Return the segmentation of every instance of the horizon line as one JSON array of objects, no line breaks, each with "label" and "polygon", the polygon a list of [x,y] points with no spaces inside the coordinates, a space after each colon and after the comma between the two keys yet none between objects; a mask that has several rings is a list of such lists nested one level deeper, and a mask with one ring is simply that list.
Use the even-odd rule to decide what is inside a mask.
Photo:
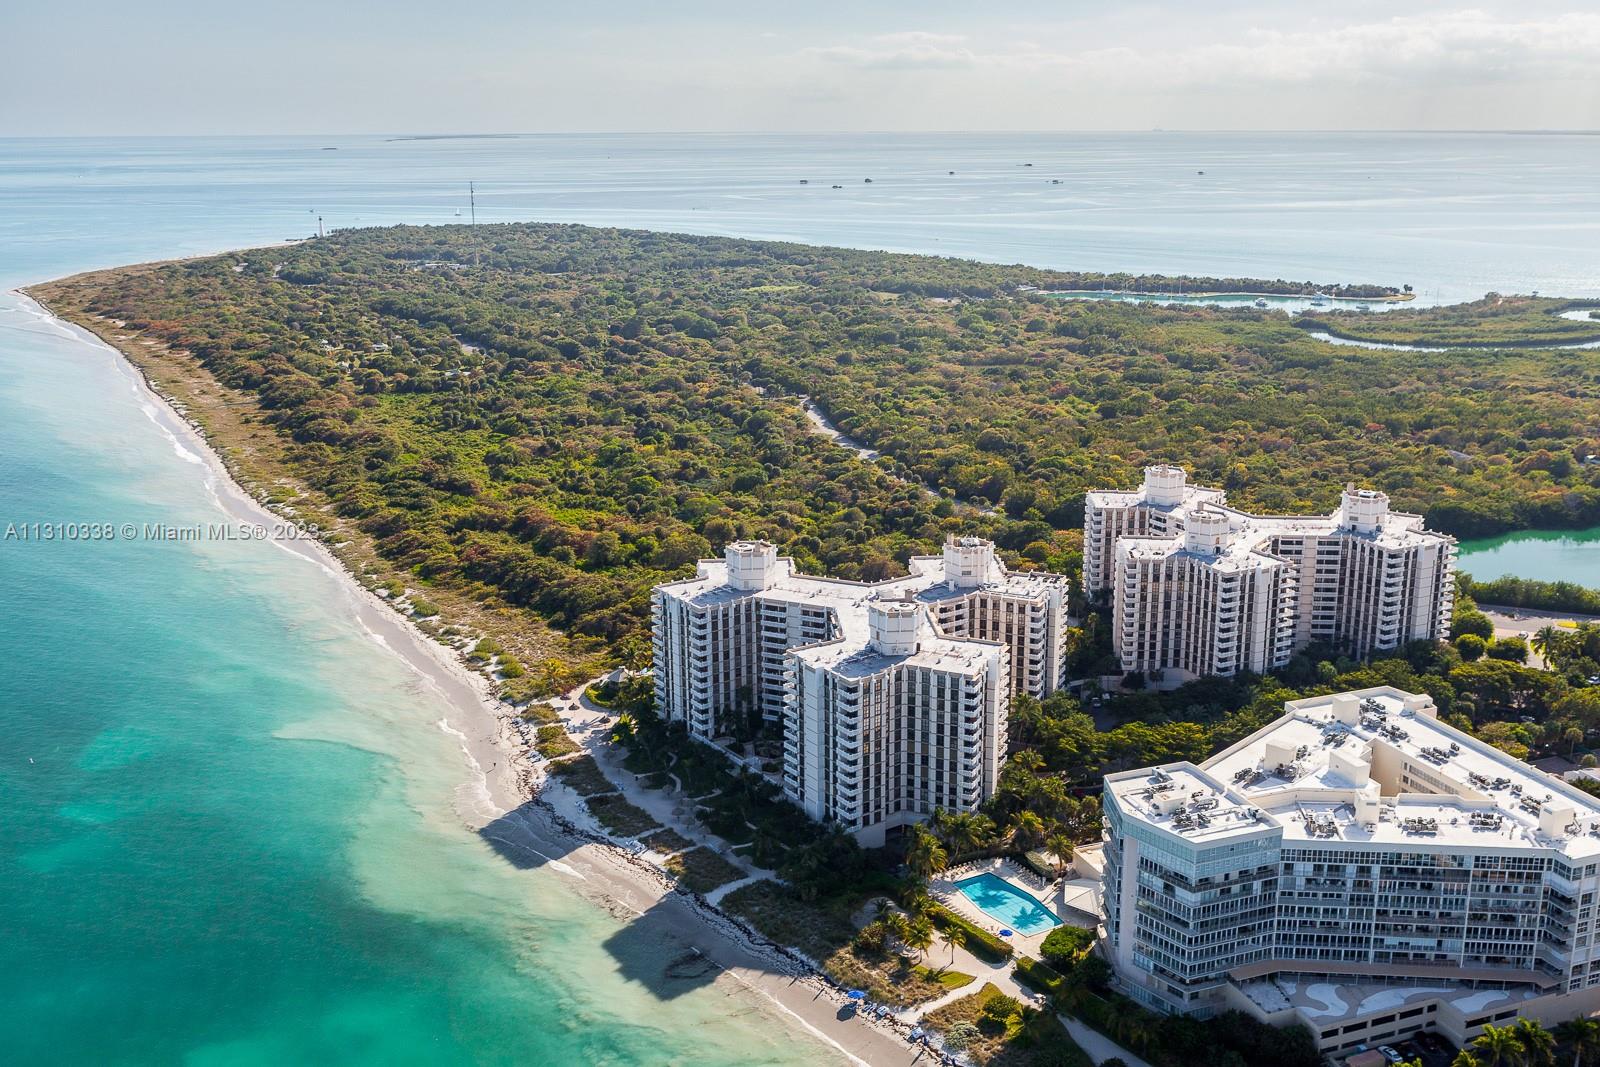
[{"label": "horizon line", "polygon": [[493,131],[489,132],[401,131],[326,131],[221,133],[213,132],[179,133],[78,133],[56,134],[0,133],[0,140],[106,140],[258,138],[384,138],[392,140],[500,139],[555,137],[732,136],[768,137],[795,136],[875,137],[882,136],[1062,135],[1087,136],[1158,134],[1320,135],[1341,134],[1464,135],[1527,135],[1600,136],[1600,128],[1258,128],[1183,128],[1147,127],[1134,129],[1004,129],[760,130],[725,129]]}]

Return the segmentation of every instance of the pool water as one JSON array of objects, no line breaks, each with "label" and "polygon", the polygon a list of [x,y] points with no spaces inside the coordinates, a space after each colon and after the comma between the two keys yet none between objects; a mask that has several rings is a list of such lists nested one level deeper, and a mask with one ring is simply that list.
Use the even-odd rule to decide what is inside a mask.
[{"label": "pool water", "polygon": [[1031,895],[992,873],[985,873],[955,882],[955,888],[982,912],[1018,933],[1029,936],[1046,932],[1061,924],[1060,920]]}]

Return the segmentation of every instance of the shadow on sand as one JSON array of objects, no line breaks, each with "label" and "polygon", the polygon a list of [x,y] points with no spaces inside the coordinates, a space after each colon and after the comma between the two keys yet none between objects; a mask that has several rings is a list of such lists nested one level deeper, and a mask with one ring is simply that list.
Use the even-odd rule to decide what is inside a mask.
[{"label": "shadow on sand", "polygon": [[574,855],[593,840],[536,801],[526,802],[480,829],[479,834],[503,859],[522,870],[549,866],[576,877],[579,889],[624,922],[603,944],[624,975],[666,1001],[713,983],[719,972],[730,966],[751,967],[796,979],[806,972],[798,961],[789,962],[752,949],[741,934],[714,913],[710,907],[679,891],[657,898],[628,872],[616,872],[608,861],[600,864],[591,857]]}]

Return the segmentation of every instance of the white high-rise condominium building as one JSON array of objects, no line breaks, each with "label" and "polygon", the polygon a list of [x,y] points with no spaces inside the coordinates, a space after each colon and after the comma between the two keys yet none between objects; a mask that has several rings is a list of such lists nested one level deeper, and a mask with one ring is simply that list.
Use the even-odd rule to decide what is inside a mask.
[{"label": "white high-rise condominium building", "polygon": [[1226,506],[1222,491],[1188,486],[1183,470],[1173,467],[1150,467],[1140,491],[1088,493],[1086,498],[1084,583],[1089,597],[1110,597],[1116,647],[1124,672],[1143,672],[1158,685],[1173,686],[1200,676],[1269,671],[1285,664],[1294,651],[1313,642],[1327,642],[1359,657],[1447,634],[1453,599],[1454,539],[1425,529],[1419,516],[1390,512],[1384,493],[1347,488],[1336,511],[1327,516],[1258,516]]},{"label": "white high-rise condominium building", "polygon": [[1423,1029],[1438,1029],[1459,1043],[1523,1015],[1549,1024],[1600,1008],[1600,945],[1595,906],[1600,890],[1600,801],[1438,720],[1431,698],[1382,687],[1289,702],[1283,717],[1201,764],[1179,763],[1112,774],[1105,779],[1105,949],[1124,991],[1157,1010],[1205,1015],[1236,1007],[1272,1024],[1304,1023],[1329,1052],[1381,1044]]},{"label": "white high-rise condominium building", "polygon": [[890,827],[924,817],[939,807],[968,811],[992,793],[1005,753],[1005,724],[1012,693],[1046,696],[1064,684],[1067,581],[1057,574],[1007,571],[987,540],[951,537],[940,556],[911,558],[906,577],[868,584],[804,575],[765,541],[728,544],[723,558],[700,561],[696,578],[657,586],[652,603],[656,703],[664,719],[685,722],[690,735],[709,742],[753,714],[784,726],[784,790],[813,817],[838,821],[872,844]]},{"label": "white high-rise condominium building", "polygon": [[864,616],[852,615],[841,638],[790,652],[790,688],[784,716],[784,786],[786,794],[814,819],[834,822],[856,833],[865,845],[879,846],[889,828],[925,819],[937,809],[971,811],[994,792],[1005,755],[1010,686],[1008,649],[999,642],[943,638],[913,593],[903,593],[903,599],[877,596],[866,603]]}]

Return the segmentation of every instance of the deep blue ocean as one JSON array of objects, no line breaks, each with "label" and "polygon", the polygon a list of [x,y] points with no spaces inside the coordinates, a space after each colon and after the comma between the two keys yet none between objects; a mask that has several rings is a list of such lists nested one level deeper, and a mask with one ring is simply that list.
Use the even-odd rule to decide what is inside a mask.
[{"label": "deep blue ocean", "polygon": [[[469,832],[456,810],[468,771],[460,746],[438,728],[438,699],[360,627],[331,576],[262,542],[51,542],[0,540],[0,715],[0,1060],[9,1063],[792,1063],[824,1060],[825,1052],[762,1008],[712,987],[668,997],[635,981],[613,938],[621,925],[547,869],[515,870]],[[0,140],[0,290],[96,267],[279,241],[327,227],[468,221],[473,181],[478,219],[588,222],[959,255],[1053,267],[1410,284],[1427,300],[1463,300],[1493,289],[1600,297],[1600,137],[1533,135],[1134,135],[372,138]],[[150,417],[125,366],[7,294],[0,296],[0,523],[204,521],[220,518],[204,466]]]}]

